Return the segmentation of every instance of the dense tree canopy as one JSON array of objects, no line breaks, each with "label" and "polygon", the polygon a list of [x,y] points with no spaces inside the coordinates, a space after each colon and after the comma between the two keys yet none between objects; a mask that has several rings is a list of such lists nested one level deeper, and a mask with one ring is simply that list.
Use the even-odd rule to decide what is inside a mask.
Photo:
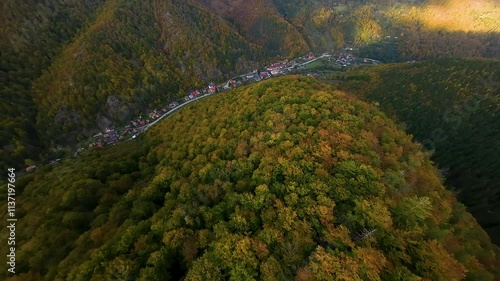
[{"label": "dense tree canopy", "polygon": [[451,188],[455,189],[461,202],[465,203],[478,220],[489,232],[492,238],[499,244],[500,229],[500,146],[498,141],[500,137],[500,96],[498,90],[500,83],[500,62],[488,60],[456,59],[440,59],[440,60],[410,64],[395,64],[354,70],[350,73],[345,89],[356,93],[371,102],[377,102],[380,108],[401,122],[405,123],[406,130],[413,135],[426,149],[434,152],[433,158],[439,166],[447,180],[446,184]]},{"label": "dense tree canopy", "polygon": [[190,105],[153,128],[137,140],[120,144],[109,149],[89,152],[76,161],[66,161],[56,168],[44,170],[23,178],[23,192],[18,196],[23,215],[19,223],[18,274],[13,280],[196,280],[489,280],[500,277],[499,250],[450,192],[446,191],[428,155],[376,108],[312,79],[292,76],[258,83],[219,95]]}]

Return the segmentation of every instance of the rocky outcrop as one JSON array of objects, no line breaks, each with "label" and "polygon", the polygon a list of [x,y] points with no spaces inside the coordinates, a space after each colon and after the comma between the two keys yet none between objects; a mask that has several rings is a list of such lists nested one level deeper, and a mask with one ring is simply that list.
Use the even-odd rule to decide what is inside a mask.
[{"label": "rocky outcrop", "polygon": [[103,124],[107,122],[106,121],[105,119],[110,120],[121,122],[131,119],[133,117],[133,113],[131,109],[117,98],[117,97],[112,95],[108,97],[106,104],[104,115],[106,115],[99,119],[103,120]]}]

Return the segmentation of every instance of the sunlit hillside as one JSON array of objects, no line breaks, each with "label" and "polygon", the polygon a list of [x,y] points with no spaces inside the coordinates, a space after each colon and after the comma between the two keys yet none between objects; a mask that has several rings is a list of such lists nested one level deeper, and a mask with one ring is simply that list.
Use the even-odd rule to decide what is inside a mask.
[{"label": "sunlit hillside", "polygon": [[494,1],[424,0],[337,1],[267,0],[236,1],[222,0],[152,0],[144,1],[128,0],[88,1],[68,0],[24,1],[4,0],[0,7],[5,12],[0,17],[1,75],[0,80],[2,127],[6,130],[0,133],[1,167],[7,161],[19,167],[60,146],[68,148],[101,129],[125,123],[147,108],[163,104],[211,81],[220,81],[253,69],[263,63],[282,57],[290,58],[312,51],[317,53],[340,49],[349,46],[365,48],[363,56],[387,62],[430,59],[438,57],[479,57],[496,58],[500,57],[499,6]]},{"label": "sunlit hillside", "polygon": [[500,32],[500,3],[487,0],[476,0],[472,1],[462,0],[450,0],[445,3],[439,3],[440,1],[435,1],[424,7],[421,12],[417,12],[417,18],[423,23],[426,28],[433,29],[444,29],[450,31],[477,32]]},{"label": "sunlit hillside", "polygon": [[420,25],[422,29],[437,30],[441,30],[453,32],[500,32],[500,6],[499,2],[487,0],[476,0],[472,1],[462,0],[430,0],[422,5],[397,5],[384,9],[394,23]]},{"label": "sunlit hillside", "polygon": [[498,3],[486,0],[481,0],[470,2],[462,0],[430,0],[421,5],[397,5],[382,9],[381,13],[388,24],[386,30],[388,32],[392,31],[393,35],[400,36],[397,43],[400,56],[409,59],[415,59],[419,60],[440,57],[479,57],[500,58],[500,7]]},{"label": "sunlit hillside", "polygon": [[[430,59],[438,57],[493,57],[498,58],[500,54],[500,12],[499,4],[488,0],[480,0],[472,2],[461,0],[434,0],[414,1],[406,0],[392,1],[388,0],[374,1],[327,1],[311,0],[305,4],[298,0],[282,1],[275,0],[276,4],[281,13],[302,33],[313,50],[320,50],[339,49],[347,44],[370,49],[379,46],[382,51],[381,55],[373,58],[392,62],[412,60]],[[371,55],[377,53],[369,51]]]}]

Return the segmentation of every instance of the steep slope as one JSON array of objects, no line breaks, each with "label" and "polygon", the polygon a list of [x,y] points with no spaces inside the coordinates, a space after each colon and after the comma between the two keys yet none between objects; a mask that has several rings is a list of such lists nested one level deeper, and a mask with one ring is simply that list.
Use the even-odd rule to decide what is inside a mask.
[{"label": "steep slope", "polygon": [[17,276],[10,280],[179,280],[310,280],[462,280],[492,280],[500,277],[499,249],[493,245],[477,223],[442,185],[436,170],[425,153],[376,108],[309,78],[285,77],[255,84],[222,94],[190,105],[134,141],[123,143],[109,149],[92,151],[75,161],[67,161],[59,166],[24,178],[17,195],[19,208]]},{"label": "steep slope", "polygon": [[[1,16],[2,59],[1,68],[3,121],[5,125],[1,135],[3,166],[23,167],[22,160],[35,156],[41,148],[74,145],[77,139],[114,124],[129,120],[135,114],[154,104],[164,103],[190,89],[203,85],[212,80],[221,80],[254,68],[257,62],[276,56],[288,56],[310,50],[298,32],[272,11],[262,18],[263,24],[256,17],[242,17],[242,23],[248,19],[249,29],[238,30],[228,17],[224,17],[195,1],[158,0],[138,1],[109,0],[76,2],[71,0],[34,3],[27,1],[17,6],[11,1],[4,1],[2,6],[7,13]],[[234,12],[234,16],[242,15],[241,10],[247,7],[242,4]]]},{"label": "steep slope", "polygon": [[245,36],[250,40],[264,47],[266,51],[275,55],[296,56],[310,50],[304,38],[305,35],[297,31],[294,26],[287,22],[277,10],[272,1],[268,0],[235,1],[225,0],[199,0],[199,2],[231,23]]},{"label": "steep slope", "polygon": [[99,6],[100,1],[79,1],[73,0],[47,1],[17,1],[5,0],[0,5],[1,10],[0,21],[0,95],[0,166],[4,171],[7,167],[22,166],[25,159],[36,159],[36,155],[42,151],[47,146],[40,142],[38,130],[35,126],[38,109],[33,100],[32,83],[60,55],[63,45],[70,41],[93,15]]},{"label": "steep slope", "polygon": [[385,61],[395,61],[451,56],[498,57],[500,53],[499,6],[492,1],[480,0],[468,4],[458,0],[450,1],[309,1],[253,0],[247,1],[209,0],[155,0],[139,1],[109,0],[77,1],[73,0],[17,1],[2,1],[3,13],[0,17],[0,45],[2,52],[0,67],[2,129],[0,142],[3,167],[31,165],[41,151],[47,159],[48,150],[52,152],[75,145],[76,141],[112,124],[120,124],[149,106],[164,103],[187,90],[213,80],[220,81],[234,74],[254,69],[259,63],[280,57],[289,57],[312,50],[316,52],[340,48],[347,44],[360,46],[362,55]]},{"label": "steep slope", "polygon": [[65,143],[71,143],[85,129],[105,128],[111,124],[128,120],[135,112],[155,103],[165,102],[190,88],[202,85],[204,81],[220,78],[222,74],[228,75],[248,67],[248,61],[253,59],[254,54],[258,56],[260,47],[251,44],[217,17],[184,1],[124,1],[115,0],[107,2],[100,11],[95,21],[65,49],[63,55],[34,83],[35,99],[39,108],[38,125],[47,142],[64,142],[64,136],[68,139]]},{"label": "steep slope", "polygon": [[498,23],[500,19],[500,7],[497,2],[488,0],[479,0],[471,2],[462,0],[403,0],[395,1],[391,0],[375,1],[328,1],[314,0],[310,1],[292,0],[273,0],[280,13],[300,31],[310,46],[316,51],[335,49],[342,47],[345,42],[362,47],[363,55],[388,62],[392,62],[440,57],[500,57],[500,27]]},{"label": "steep slope", "polygon": [[498,89],[500,82],[500,61],[460,59],[452,60],[443,59],[439,60],[412,64],[395,64],[352,70],[350,80],[345,85],[344,89],[357,93],[369,101],[380,103],[380,108],[400,121],[406,123],[406,130],[415,136],[416,140],[422,143],[426,149],[434,151],[433,158],[445,174],[447,186],[456,190],[459,198],[487,231],[496,243],[500,243],[500,120],[500,97]]}]

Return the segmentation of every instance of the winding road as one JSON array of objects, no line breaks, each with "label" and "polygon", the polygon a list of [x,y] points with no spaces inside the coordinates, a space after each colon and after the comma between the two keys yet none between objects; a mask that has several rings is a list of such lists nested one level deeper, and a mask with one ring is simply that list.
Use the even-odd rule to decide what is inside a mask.
[{"label": "winding road", "polygon": [[214,95],[215,94],[206,94],[201,96],[200,96],[190,100],[186,102],[181,104],[167,112],[165,114],[158,118],[154,121],[144,126],[139,128],[140,131],[143,132],[147,130],[152,126],[156,124],[156,123],[160,121],[164,118],[174,113],[178,110],[187,105],[198,100]]}]

